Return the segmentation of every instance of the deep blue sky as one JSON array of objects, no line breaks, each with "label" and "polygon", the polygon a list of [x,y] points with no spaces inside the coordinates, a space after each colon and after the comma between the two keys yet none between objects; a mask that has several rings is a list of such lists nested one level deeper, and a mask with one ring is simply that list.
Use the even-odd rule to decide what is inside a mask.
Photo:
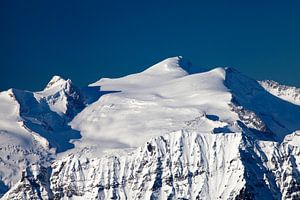
[{"label": "deep blue sky", "polygon": [[228,0],[220,1],[130,1],[115,1],[111,0],[103,1],[32,1],[0,0],[0,90],[12,87],[21,89],[36,90],[42,89],[49,80],[52,75],[57,74],[72,79],[74,83],[80,86],[86,85],[102,77],[117,77],[132,73],[141,71],[147,67],[167,57],[182,55],[197,66],[211,67],[220,66],[231,66],[256,79],[272,79],[288,84],[300,86],[300,1],[232,1]]}]

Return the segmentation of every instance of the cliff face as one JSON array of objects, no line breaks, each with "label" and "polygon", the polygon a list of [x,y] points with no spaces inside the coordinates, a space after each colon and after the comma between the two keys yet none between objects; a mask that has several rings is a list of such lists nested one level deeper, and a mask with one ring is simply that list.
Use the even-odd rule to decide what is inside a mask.
[{"label": "cliff face", "polygon": [[243,133],[211,134],[199,134],[190,132],[180,131],[152,139],[143,146],[126,156],[110,156],[99,159],[90,159],[83,156],[79,157],[73,154],[55,162],[48,168],[33,166],[25,171],[22,178],[10,192],[5,195],[3,199],[76,199],[80,197],[84,199],[298,199],[300,194],[299,186],[300,182],[299,176],[300,147],[294,145],[294,140],[299,140],[300,134],[296,133],[288,136],[282,143],[263,141],[257,141]]}]

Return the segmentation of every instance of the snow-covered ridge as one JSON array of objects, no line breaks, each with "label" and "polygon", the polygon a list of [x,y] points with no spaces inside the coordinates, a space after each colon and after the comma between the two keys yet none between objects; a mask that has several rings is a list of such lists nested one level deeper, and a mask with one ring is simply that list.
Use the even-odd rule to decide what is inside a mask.
[{"label": "snow-covered ridge", "polygon": [[[23,91],[14,89],[0,93],[0,166],[0,192],[4,193],[10,188],[3,199],[54,199],[107,199],[111,198],[132,199],[176,199],[180,198],[193,199],[294,199],[299,195],[299,153],[300,107],[283,99],[279,96],[271,94],[263,85],[231,68],[217,68],[209,70],[198,69],[181,57],[173,57],[160,62],[142,72],[115,79],[103,78],[85,88],[78,88],[70,81],[55,75],[43,91],[35,92]],[[281,88],[282,93],[287,89],[289,94],[294,95],[289,88]]]},{"label": "snow-covered ridge", "polygon": [[263,81],[259,81],[259,82],[267,91],[276,96],[282,99],[297,105],[300,105],[300,88],[292,87],[293,86],[282,85],[277,82],[270,80],[267,80]]}]

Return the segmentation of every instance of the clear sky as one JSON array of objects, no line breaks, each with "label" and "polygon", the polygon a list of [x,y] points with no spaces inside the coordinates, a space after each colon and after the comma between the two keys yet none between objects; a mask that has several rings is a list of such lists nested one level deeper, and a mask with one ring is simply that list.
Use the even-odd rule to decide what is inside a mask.
[{"label": "clear sky", "polygon": [[246,1],[213,1],[189,0],[175,1],[154,0],[148,1],[115,0],[81,1],[73,0],[48,1],[40,0],[36,1],[0,0],[0,90],[15,88],[31,90],[41,90],[52,76],[56,74],[73,80],[76,85],[83,86],[93,82],[102,77],[117,77],[141,71],[153,64],[167,57],[181,55],[192,62],[194,66],[198,66],[210,68],[218,66],[231,66],[256,79],[273,79],[286,84],[300,86],[300,0],[279,1],[275,0]]}]

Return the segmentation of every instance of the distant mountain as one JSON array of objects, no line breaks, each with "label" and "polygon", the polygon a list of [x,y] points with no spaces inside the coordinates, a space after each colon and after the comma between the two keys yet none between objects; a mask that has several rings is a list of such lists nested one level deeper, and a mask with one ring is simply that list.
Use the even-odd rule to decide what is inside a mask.
[{"label": "distant mountain", "polygon": [[283,85],[271,80],[266,80],[264,81],[259,81],[259,82],[261,85],[263,87],[269,92],[274,95],[282,99],[290,102],[297,105],[300,105],[300,90],[299,88]]},{"label": "distant mountain", "polygon": [[70,80],[65,80],[58,76],[54,76],[43,91],[33,92],[12,89],[0,93],[0,191],[3,195],[2,199],[300,199],[300,89],[279,84],[273,81],[256,81],[231,68],[199,69],[181,57],[175,57],[166,59],[142,72],[115,79],[103,78],[87,87],[81,88],[74,86]]}]

